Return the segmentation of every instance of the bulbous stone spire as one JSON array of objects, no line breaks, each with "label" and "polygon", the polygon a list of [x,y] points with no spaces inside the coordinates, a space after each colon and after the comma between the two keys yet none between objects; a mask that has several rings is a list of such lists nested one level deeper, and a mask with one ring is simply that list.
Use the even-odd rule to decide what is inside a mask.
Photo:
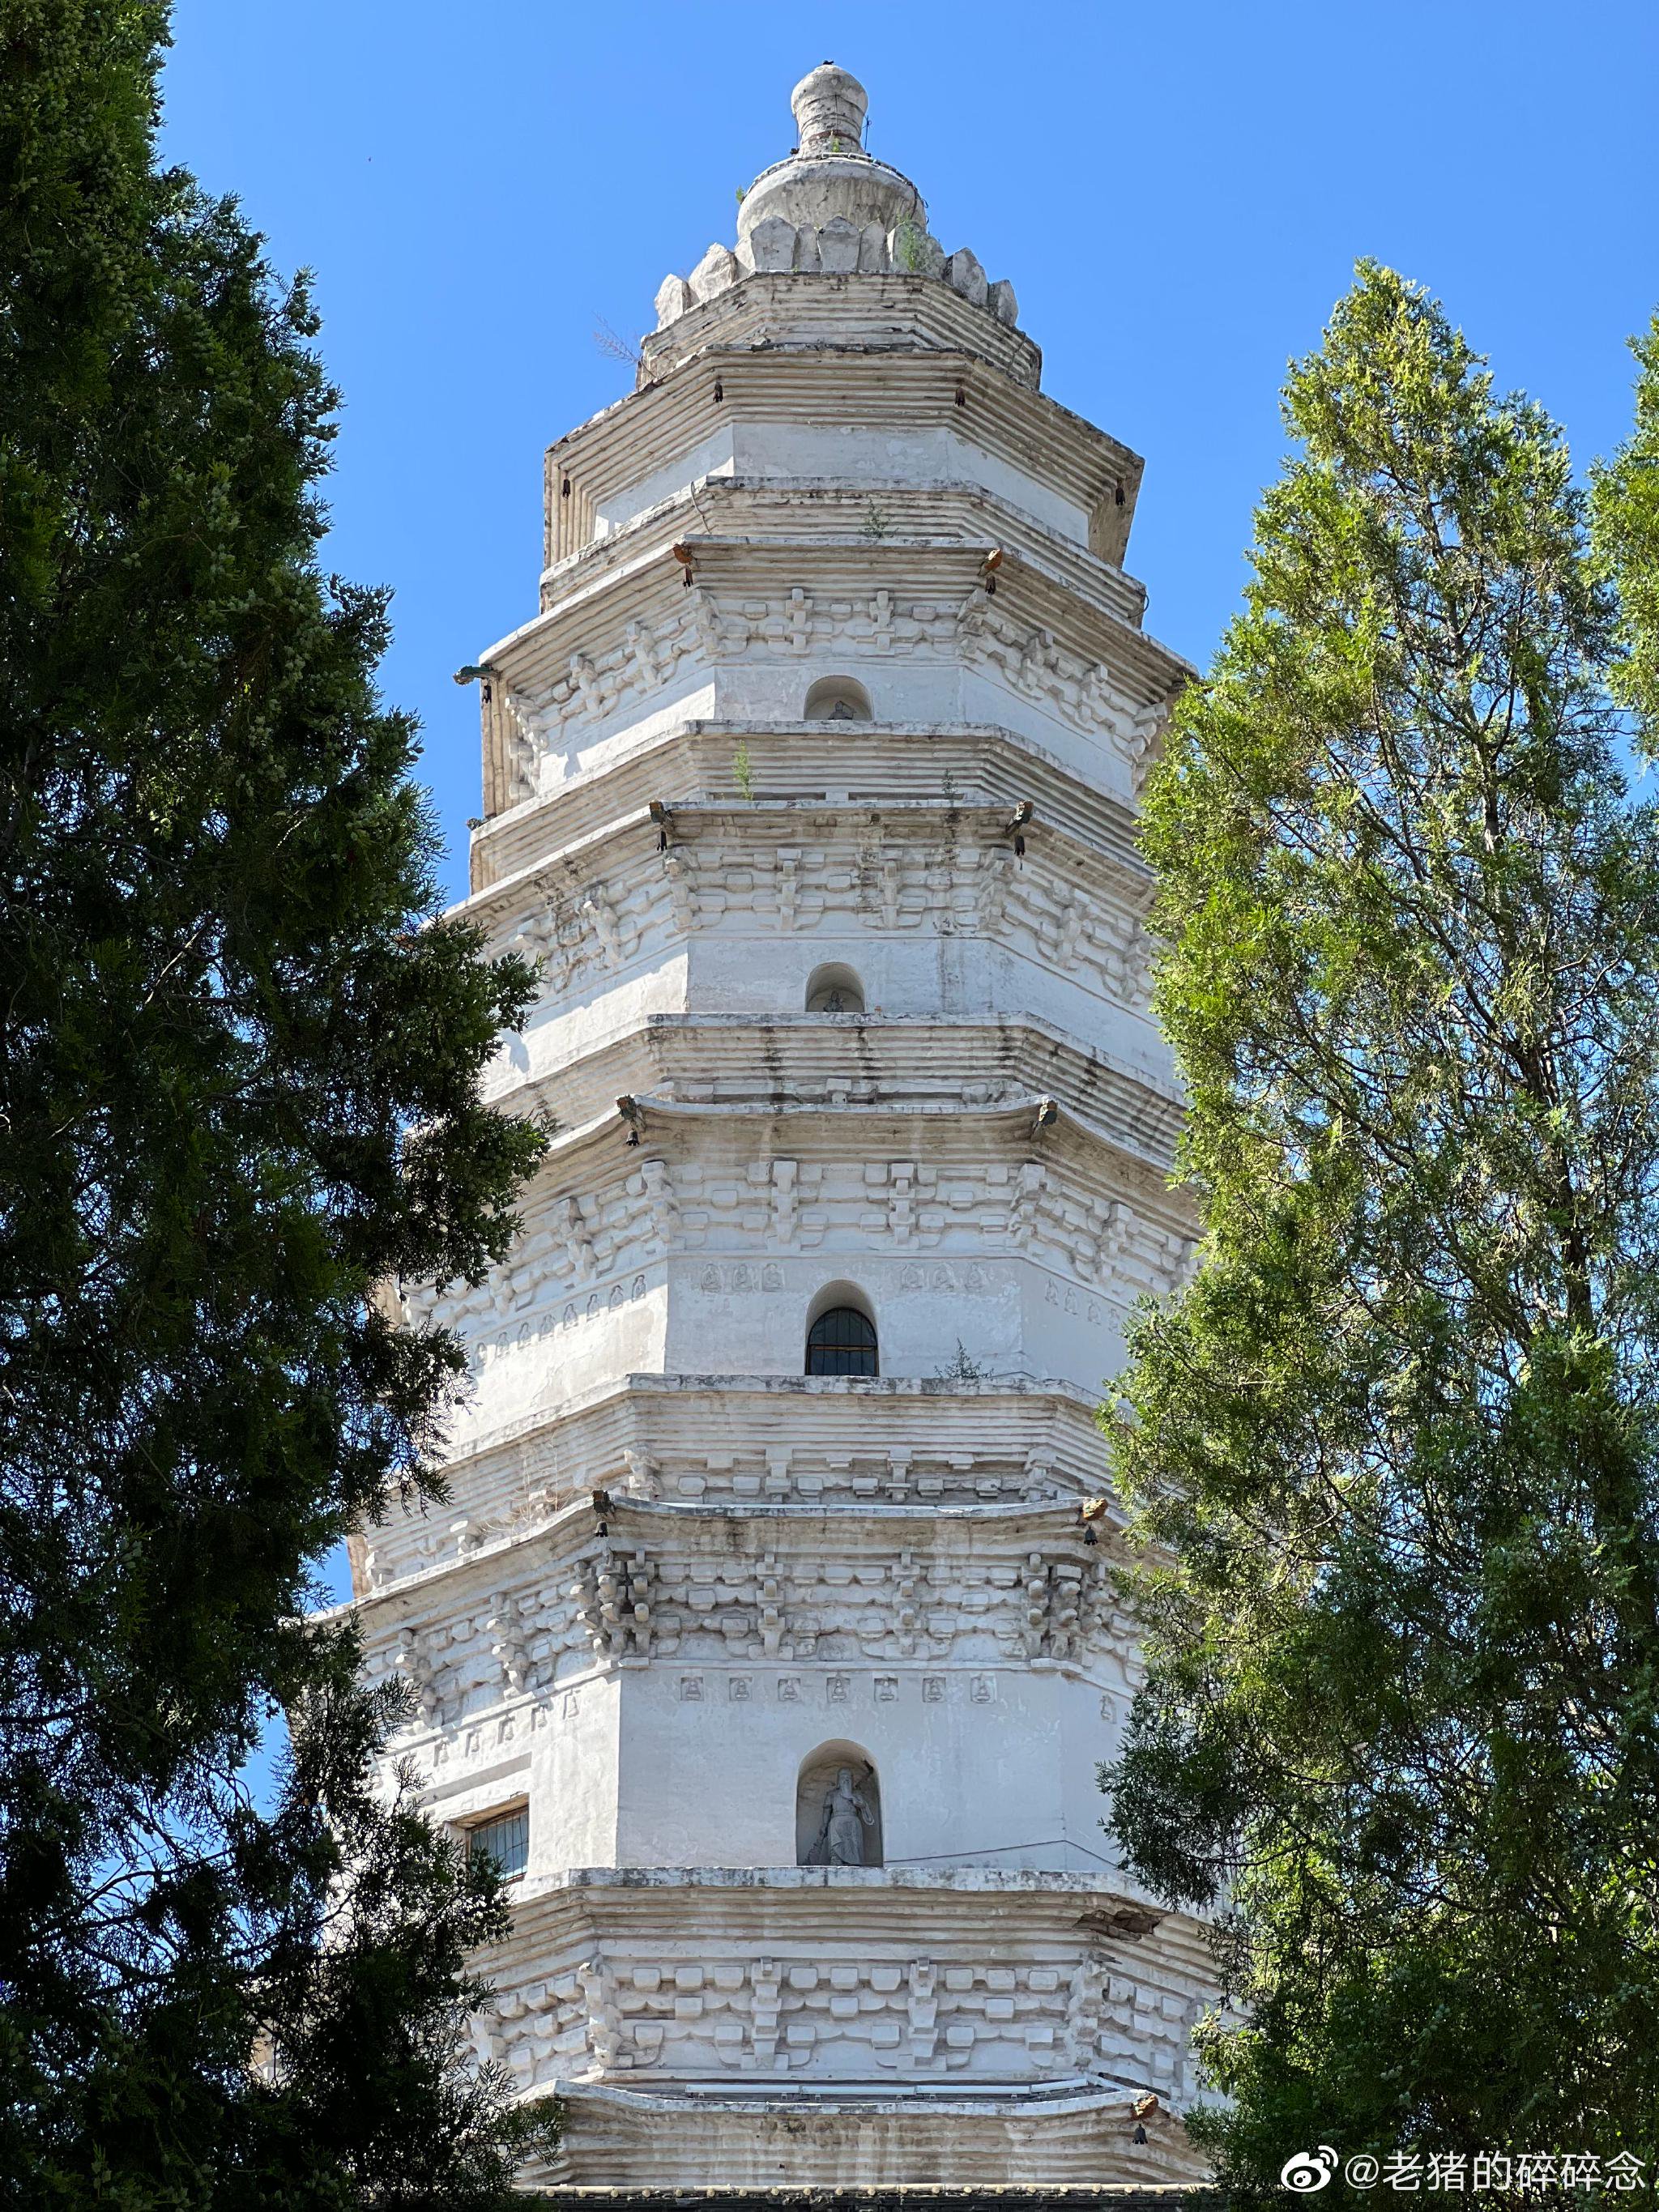
[{"label": "bulbous stone spire", "polygon": [[868,101],[864,88],[850,73],[827,60],[801,80],[792,94],[791,104],[798,125],[800,155],[816,156],[860,150]]},{"label": "bulbous stone spire", "polygon": [[868,102],[863,86],[848,71],[827,60],[800,80],[791,96],[799,142],[789,155],[763,171],[741,200],[735,252],[716,241],[687,276],[670,274],[655,296],[659,332],[753,275],[890,274],[942,279],[966,299],[1010,327],[1017,324],[1018,308],[1012,285],[989,283],[977,258],[965,248],[949,257],[928,230],[927,206],[909,178],[866,151],[862,141]]},{"label": "bulbous stone spire", "polygon": [[791,98],[799,132],[799,147],[787,158],[763,172],[744,199],[738,219],[738,257],[747,266],[757,265],[753,252],[745,251],[758,226],[781,219],[797,229],[818,229],[839,218],[847,224],[884,236],[903,222],[925,231],[927,213],[919,192],[908,177],[864,151],[862,136],[868,101],[863,87],[849,72],[828,61],[801,79]]}]

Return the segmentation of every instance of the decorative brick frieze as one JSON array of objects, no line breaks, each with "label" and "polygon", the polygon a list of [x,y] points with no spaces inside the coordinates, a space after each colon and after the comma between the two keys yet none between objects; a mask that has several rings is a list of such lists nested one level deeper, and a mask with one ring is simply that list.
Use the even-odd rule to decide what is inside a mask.
[{"label": "decorative brick frieze", "polygon": [[502,672],[486,707],[487,734],[501,748],[501,806],[534,797],[546,777],[555,788],[588,747],[648,719],[659,708],[709,684],[739,700],[757,689],[745,674],[809,662],[871,672],[908,660],[985,679],[1012,703],[1026,702],[1116,756],[1129,788],[1136,790],[1181,665],[1106,607],[1087,605],[1036,565],[1001,555],[1000,596],[988,596],[980,573],[992,547],[892,538],[862,550],[803,538],[769,547],[697,537],[686,543],[695,569],[661,554],[608,580],[572,611],[553,610],[499,652]]}]

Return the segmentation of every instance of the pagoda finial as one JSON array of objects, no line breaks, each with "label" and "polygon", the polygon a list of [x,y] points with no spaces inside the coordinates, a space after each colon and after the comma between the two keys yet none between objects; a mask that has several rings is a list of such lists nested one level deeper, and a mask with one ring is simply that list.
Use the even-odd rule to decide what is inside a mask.
[{"label": "pagoda finial", "polygon": [[[866,152],[862,141],[869,100],[863,87],[850,72],[828,59],[803,77],[791,94],[799,138],[787,155],[765,167],[739,199],[735,252],[716,241],[687,276],[665,276],[656,295],[659,334],[751,276],[799,275],[940,279],[969,302],[1010,327],[1017,325],[1017,301],[1008,283],[990,283],[977,258],[965,249],[948,257],[927,228],[927,209],[915,184],[890,164]],[[763,303],[769,330],[793,327],[786,287]]]},{"label": "pagoda finial", "polygon": [[857,153],[862,149],[862,134],[869,100],[863,87],[849,72],[827,60],[804,77],[793,91],[791,105],[798,125],[799,154],[811,157]]}]

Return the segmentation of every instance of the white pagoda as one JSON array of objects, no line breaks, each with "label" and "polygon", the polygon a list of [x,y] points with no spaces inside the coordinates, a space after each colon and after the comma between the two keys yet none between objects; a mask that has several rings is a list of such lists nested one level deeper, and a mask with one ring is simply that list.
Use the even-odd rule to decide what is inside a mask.
[{"label": "white pagoda", "polygon": [[565,2100],[565,2142],[532,2179],[598,2188],[1160,2181],[1202,2172],[1176,2116],[1194,2097],[1188,2035],[1211,1987],[1205,1930],[1154,1908],[1112,1856],[1096,1772],[1122,1730],[1137,1661],[1108,1577],[1118,1526],[1097,1417],[1133,1300],[1182,1275],[1193,1222],[1168,1188],[1179,1095],[1147,1006],[1146,872],[1133,843],[1138,784],[1184,666],[1143,631],[1144,592],[1123,568],[1141,461],[1045,396],[1011,286],[935,241],[916,187],[864,149],[862,88],[827,63],[793,93],[799,143],[743,198],[735,241],[661,286],[635,392],[550,448],[540,611],[481,656],[485,799],[465,909],[490,939],[539,963],[540,1000],[492,1078],[501,1107],[555,1125],[510,1261],[476,1291],[405,1292],[410,1320],[453,1323],[467,1340],[475,1387],[447,1443],[450,1513],[392,1517],[354,1544],[355,1598],[371,1667],[412,1683],[420,1716],[396,1748],[416,1763],[429,1807],[513,1875],[514,1936],[485,1966],[500,1997],[477,2033],[526,2092]]}]

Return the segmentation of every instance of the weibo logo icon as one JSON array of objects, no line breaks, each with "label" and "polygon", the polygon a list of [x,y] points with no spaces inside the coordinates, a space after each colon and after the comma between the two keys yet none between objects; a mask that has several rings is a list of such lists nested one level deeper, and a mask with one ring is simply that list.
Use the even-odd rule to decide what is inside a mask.
[{"label": "weibo logo icon", "polygon": [[1305,2194],[1317,2192],[1328,2185],[1338,2165],[1339,2154],[1332,2146],[1320,2144],[1315,2151],[1294,2153],[1282,2166],[1280,2174],[1281,2185],[1296,2193]]}]

